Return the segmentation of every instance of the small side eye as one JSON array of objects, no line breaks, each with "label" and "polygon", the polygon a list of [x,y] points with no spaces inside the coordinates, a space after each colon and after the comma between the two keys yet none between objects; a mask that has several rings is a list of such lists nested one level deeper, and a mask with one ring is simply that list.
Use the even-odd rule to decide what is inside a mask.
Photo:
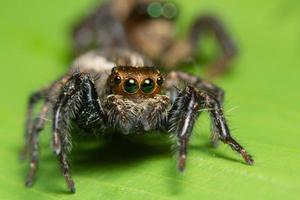
[{"label": "small side eye", "polygon": [[132,93],[136,93],[139,88],[137,81],[134,79],[131,78],[127,80],[126,81],[124,85],[124,90],[129,93],[134,94]]},{"label": "small side eye", "polygon": [[154,81],[153,80],[148,78],[149,79],[145,79],[142,83],[141,86],[141,90],[145,93],[152,93],[155,87]]},{"label": "small side eye", "polygon": [[117,85],[121,83],[121,77],[120,76],[116,76],[114,79],[114,83]]},{"label": "small side eye", "polygon": [[162,85],[164,80],[163,79],[162,77],[158,77],[157,79],[157,83],[160,87]]}]

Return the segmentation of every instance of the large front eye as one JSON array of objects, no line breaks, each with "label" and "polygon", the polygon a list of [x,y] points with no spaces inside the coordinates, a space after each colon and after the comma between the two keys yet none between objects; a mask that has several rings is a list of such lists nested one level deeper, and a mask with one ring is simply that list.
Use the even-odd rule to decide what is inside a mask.
[{"label": "large front eye", "polygon": [[134,79],[131,78],[127,80],[126,81],[124,85],[124,88],[126,92],[130,93],[134,93],[137,92],[137,91],[139,88],[137,81]]},{"label": "large front eye", "polygon": [[155,87],[154,81],[153,80],[148,78],[149,79],[145,79],[142,83],[141,86],[141,90],[145,93],[152,93]]}]

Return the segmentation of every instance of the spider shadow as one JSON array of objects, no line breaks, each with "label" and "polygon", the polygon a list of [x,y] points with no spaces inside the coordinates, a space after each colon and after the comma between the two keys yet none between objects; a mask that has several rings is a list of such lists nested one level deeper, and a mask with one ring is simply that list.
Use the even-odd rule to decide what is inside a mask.
[{"label": "spider shadow", "polygon": [[171,152],[170,148],[171,144],[167,136],[155,134],[137,135],[129,135],[129,136],[118,134],[112,134],[107,137],[100,137],[95,140],[95,138],[78,137],[74,140],[75,144],[71,154],[72,164],[77,174],[86,174],[92,171],[110,171],[124,169],[132,167],[150,159],[153,159],[161,157],[167,157],[171,156]]},{"label": "spider shadow", "polygon": [[[228,156],[223,153],[219,152],[219,150],[216,150],[222,145],[219,141],[219,144],[217,146],[213,146],[210,142],[208,142],[203,145],[192,145],[191,144],[190,149],[194,149],[198,151],[207,155],[232,162],[240,163],[246,165],[248,165],[242,160],[237,158],[231,157]],[[231,152],[235,153],[234,151]],[[236,154],[238,155],[237,152]]]},{"label": "spider shadow", "polygon": [[[172,150],[173,143],[167,135],[153,133],[155,134],[135,135],[127,135],[114,134],[109,137],[100,137],[96,142],[94,138],[76,138],[75,141],[77,144],[73,150],[71,157],[72,157],[72,165],[75,173],[82,176],[91,176],[92,174],[107,173],[115,174],[120,173],[126,173],[127,168],[129,170],[143,164],[143,162],[156,159],[162,158],[166,159],[170,162],[163,166],[166,175],[163,175],[165,181],[162,182],[168,189],[170,195],[175,196],[180,193],[183,186],[181,181],[185,177],[175,169],[177,161]],[[169,159],[173,157],[175,159]]]},{"label": "spider shadow", "polygon": [[[94,175],[112,173],[110,174],[122,173],[126,173],[126,169],[131,170],[147,161],[162,158],[168,158],[173,157],[173,160],[167,159],[171,162],[164,166],[166,173],[166,182],[162,184],[169,188],[169,194],[173,196],[181,193],[184,186],[182,180],[187,178],[176,170],[176,163],[177,161],[171,149],[173,143],[167,135],[151,133],[152,134],[136,135],[130,135],[112,134],[108,136],[100,136],[96,140],[94,136],[88,137],[72,132],[73,149],[71,155],[72,167],[74,174],[84,177],[94,177]],[[243,163],[241,160],[235,159],[218,152],[212,147],[210,143],[203,144],[194,144],[189,147],[190,150],[197,150],[197,151],[201,157],[201,153],[206,153],[207,155],[235,162]],[[59,188],[56,183],[63,184],[60,178],[57,174],[57,179],[44,184],[43,189],[47,191],[52,188],[53,192],[58,193],[70,194],[63,185]],[[47,162],[53,162],[52,156],[51,154],[51,159],[46,159]],[[56,174],[57,168],[53,169],[53,173]]]}]

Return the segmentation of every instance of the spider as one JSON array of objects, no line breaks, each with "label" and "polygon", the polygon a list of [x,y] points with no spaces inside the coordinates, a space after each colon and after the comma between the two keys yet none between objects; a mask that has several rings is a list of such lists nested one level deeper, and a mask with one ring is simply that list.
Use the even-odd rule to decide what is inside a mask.
[{"label": "spider", "polygon": [[113,0],[105,4],[102,4],[78,24],[73,31],[74,49],[74,54],[79,55],[89,49],[93,49],[96,47],[116,46],[126,48],[131,48],[145,55],[149,58],[158,66],[163,66],[168,69],[184,66],[183,64],[192,61],[198,57],[198,44],[202,42],[206,33],[212,33],[215,37],[217,42],[221,48],[221,52],[215,61],[213,61],[208,71],[208,76],[213,77],[228,71],[230,62],[235,56],[237,51],[234,43],[223,24],[217,17],[210,15],[205,15],[197,17],[193,22],[188,32],[186,39],[177,39],[175,21],[178,16],[178,9],[174,3],[167,1],[160,0],[156,1],[150,0]]},{"label": "spider", "polygon": [[[25,143],[22,153],[23,157],[29,156],[29,170],[26,180],[26,186],[31,187],[35,179],[39,161],[39,135],[42,130],[49,115],[52,119],[52,148],[59,161],[68,188],[71,192],[75,192],[75,184],[71,176],[69,155],[71,151],[72,141],[70,130],[70,125],[74,123],[87,134],[106,134],[119,133],[127,135],[134,134],[143,134],[156,131],[173,136],[177,140],[178,152],[178,171],[184,171],[187,157],[187,148],[192,131],[199,114],[205,111],[209,112],[212,124],[212,143],[216,145],[219,140],[230,146],[234,151],[238,152],[249,165],[253,164],[253,159],[246,151],[231,135],[223,111],[224,91],[213,83],[181,71],[174,71],[164,74],[157,68],[155,62],[146,55],[126,47],[112,45],[86,51],[77,57],[72,64],[68,72],[51,84],[33,93],[29,98],[25,131]],[[37,117],[35,119],[33,111],[39,101],[44,101]]]}]

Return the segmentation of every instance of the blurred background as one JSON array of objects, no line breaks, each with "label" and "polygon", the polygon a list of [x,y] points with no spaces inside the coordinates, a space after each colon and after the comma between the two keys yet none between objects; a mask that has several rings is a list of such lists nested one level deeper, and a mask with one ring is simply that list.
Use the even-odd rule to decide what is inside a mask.
[{"label": "blurred background", "polygon": [[[244,164],[241,158],[228,147],[222,144],[216,149],[209,147],[209,121],[206,115],[201,117],[194,131],[190,147],[186,172],[182,175],[176,171],[176,159],[170,149],[171,143],[159,136],[133,141],[127,138],[117,138],[112,145],[103,144],[87,147],[77,139],[74,146],[73,157],[73,173],[78,192],[73,196],[68,193],[56,159],[52,154],[49,146],[51,126],[51,121],[41,135],[41,159],[37,182],[32,189],[26,189],[24,185],[25,176],[28,168],[27,163],[18,161],[18,153],[23,143],[23,131],[26,103],[30,93],[54,80],[67,70],[70,62],[71,42],[70,32],[74,24],[92,8],[102,1],[89,0],[63,1],[13,0],[1,2],[0,11],[0,50],[1,70],[0,87],[1,91],[0,106],[0,199],[155,199],[284,199],[300,199],[300,145],[299,141],[300,119],[300,22],[300,0],[267,0],[263,1],[253,0],[197,0],[175,1],[181,10],[177,21],[178,27],[178,36],[183,38],[194,17],[209,13],[216,15],[222,19],[238,46],[239,54],[232,64],[232,71],[214,81],[226,91],[225,109],[233,134],[254,157],[256,164],[251,167]],[[209,36],[203,47],[204,54],[208,54],[215,48],[213,40]],[[199,68],[191,64],[185,70],[199,74]]]}]

